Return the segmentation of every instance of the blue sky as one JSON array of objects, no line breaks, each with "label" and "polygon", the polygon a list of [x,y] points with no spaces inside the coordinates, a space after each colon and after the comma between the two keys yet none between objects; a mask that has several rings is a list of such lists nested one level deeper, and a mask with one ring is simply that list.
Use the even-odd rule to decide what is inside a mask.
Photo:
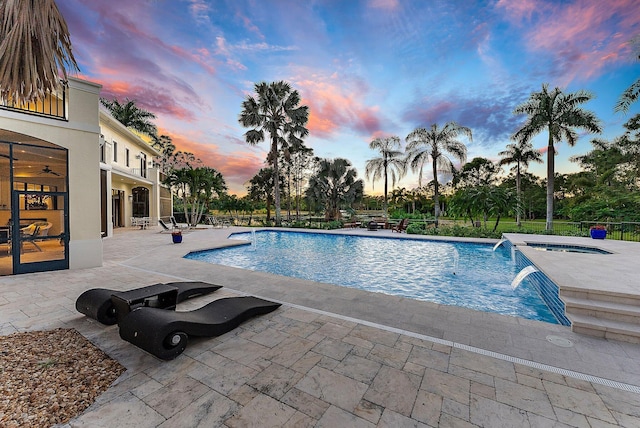
[{"label": "blue sky", "polygon": [[[525,117],[512,115],[512,110],[545,82],[569,92],[585,88],[596,98],[583,106],[601,118],[605,139],[622,134],[622,124],[640,110],[640,102],[633,105],[627,116],[612,111],[619,94],[640,76],[640,63],[633,58],[629,40],[640,33],[640,3],[636,0],[594,0],[566,1],[518,0],[477,1],[463,0],[224,0],[58,0],[58,5],[69,26],[74,52],[81,69],[80,77],[102,84],[102,97],[133,98],[139,106],[155,113],[160,131],[171,136],[179,150],[190,151],[223,173],[232,193],[244,194],[246,182],[264,165],[269,144],[250,146],[243,141],[246,130],[238,124],[241,102],[259,81],[287,80],[300,93],[304,104],[310,107],[309,135],[304,142],[320,157],[349,159],[363,179],[365,162],[378,155],[367,147],[375,137],[396,135],[403,139],[416,128],[453,120],[472,129],[473,142],[465,141],[470,159],[478,155],[495,161]],[[575,172],[578,166],[567,159],[590,150],[591,135],[584,135],[576,146],[559,145],[555,171],[563,173]],[[417,186],[417,175],[410,174],[397,185],[409,189]],[[365,182],[365,192],[378,193],[382,188],[381,183]],[[532,141],[536,149],[546,147],[546,133]],[[531,166],[532,172],[544,177],[545,165]]]}]

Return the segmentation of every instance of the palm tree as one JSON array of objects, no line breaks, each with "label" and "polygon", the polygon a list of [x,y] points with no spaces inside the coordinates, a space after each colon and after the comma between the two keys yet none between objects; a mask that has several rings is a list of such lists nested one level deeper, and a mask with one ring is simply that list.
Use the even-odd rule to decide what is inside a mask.
[{"label": "palm tree", "polygon": [[60,87],[59,70],[67,79],[67,71],[80,71],[73,55],[68,28],[54,0],[14,0],[0,2],[0,97],[12,99],[17,105],[43,98],[47,92],[53,93]]},{"label": "palm tree", "polygon": [[564,140],[571,146],[576,144],[578,137],[575,128],[583,129],[591,133],[601,133],[600,123],[594,113],[580,108],[579,105],[588,101],[593,97],[590,93],[582,90],[574,93],[564,93],[557,87],[552,91],[548,91],[548,84],[542,84],[542,92],[533,92],[525,103],[518,105],[514,110],[514,114],[527,114],[528,118],[522,128],[513,135],[512,139],[523,143],[528,142],[536,135],[546,129],[548,133],[547,164],[547,196],[546,229],[550,231],[553,227],[554,179],[555,170],[554,165],[554,158],[555,152],[554,143]]},{"label": "palm tree", "polygon": [[[614,109],[616,112],[620,112],[627,113],[630,105],[638,100],[638,98],[640,95],[640,78],[638,78],[622,93],[616,104]],[[640,60],[640,34],[630,41],[634,48],[634,55],[636,59]]]},{"label": "palm tree", "polygon": [[407,143],[406,152],[406,160],[413,172],[419,171],[419,184],[421,188],[422,169],[429,159],[431,160],[434,185],[434,201],[436,226],[440,215],[439,196],[439,185],[437,177],[438,172],[450,173],[455,170],[453,163],[447,155],[449,153],[463,164],[466,160],[467,151],[466,146],[457,139],[462,134],[472,140],[472,130],[451,121],[441,128],[436,124],[432,124],[430,129],[418,128],[411,132],[406,138]]},{"label": "palm tree", "polygon": [[311,177],[307,193],[308,197],[312,200],[323,204],[325,208],[325,219],[330,220],[335,220],[339,218],[339,212],[341,208],[349,206],[363,197],[363,190],[364,186],[362,180],[356,179],[357,175],[356,169],[352,168],[351,164],[348,160],[341,158],[335,159],[320,159],[318,162],[318,169],[315,175]]},{"label": "palm tree", "polygon": [[400,138],[395,136],[384,138],[377,138],[370,142],[369,148],[380,152],[381,157],[371,159],[366,162],[365,173],[366,178],[372,177],[372,183],[384,176],[384,202],[383,207],[384,213],[384,217],[387,217],[388,205],[388,175],[391,174],[392,182],[392,187],[395,186],[396,181],[400,179],[405,175],[406,169],[406,163],[402,158],[403,152],[400,150],[401,146]]},{"label": "palm tree", "polygon": [[113,117],[125,126],[146,134],[157,140],[157,126],[150,121],[156,118],[156,115],[150,112],[136,106],[135,101],[126,97],[124,105],[114,98],[111,102],[101,97],[100,101],[110,112]]},{"label": "palm tree", "polygon": [[499,165],[507,165],[515,163],[516,183],[516,197],[517,201],[516,218],[517,226],[521,227],[521,214],[522,210],[521,195],[521,168],[526,169],[529,165],[530,162],[542,163],[542,156],[540,152],[534,149],[530,142],[519,141],[515,144],[508,144],[505,150],[498,153],[503,158],[499,161]]},{"label": "palm tree", "polygon": [[[309,110],[307,106],[300,106],[300,94],[286,82],[280,81],[270,83],[262,82],[255,84],[256,99],[250,95],[243,101],[239,121],[242,126],[252,128],[244,134],[246,142],[251,145],[255,145],[265,140],[265,134],[269,134],[271,145],[266,161],[272,166],[275,176],[280,176],[278,161],[280,149],[286,149],[290,144],[301,143],[301,139],[308,135],[309,131],[305,126],[308,120]],[[280,187],[276,185],[275,194],[276,226],[281,225]]]},{"label": "palm tree", "polygon": [[190,227],[196,227],[205,211],[208,210],[208,206],[214,196],[220,197],[226,191],[227,187],[221,173],[214,169],[209,167],[203,167],[193,168],[189,167],[171,171],[164,183],[176,191],[178,197],[181,198],[185,217]]}]

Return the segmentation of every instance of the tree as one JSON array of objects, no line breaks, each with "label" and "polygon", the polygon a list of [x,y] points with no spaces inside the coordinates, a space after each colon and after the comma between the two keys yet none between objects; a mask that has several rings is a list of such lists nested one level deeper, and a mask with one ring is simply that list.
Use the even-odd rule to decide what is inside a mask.
[{"label": "tree", "polygon": [[257,201],[264,201],[266,204],[266,221],[269,222],[271,217],[271,212],[270,210],[274,200],[274,190],[278,187],[282,187],[283,181],[281,176],[279,186],[275,186],[275,175],[272,168],[262,168],[255,176],[250,179],[249,184],[248,193],[252,200]]},{"label": "tree", "polygon": [[155,139],[158,139],[157,134],[157,126],[150,121],[156,118],[156,115],[150,112],[136,106],[135,101],[125,97],[125,104],[120,103],[115,97],[111,102],[101,97],[100,101],[110,112],[113,117],[125,126],[150,136]]},{"label": "tree", "polygon": [[73,54],[68,27],[54,0],[4,0],[0,4],[0,97],[12,99],[17,105],[44,98],[47,93],[54,93],[60,86],[59,70],[67,79],[67,71],[80,71]]},{"label": "tree", "polygon": [[176,147],[173,143],[171,137],[165,135],[161,135],[161,136],[154,138],[152,143],[152,147],[156,148],[160,153],[160,155],[154,159],[154,164],[165,174],[169,173],[173,165],[172,161],[175,151]]},{"label": "tree", "polygon": [[448,152],[456,159],[462,163],[466,161],[467,150],[465,145],[457,139],[461,135],[466,135],[471,142],[472,138],[471,130],[452,121],[447,123],[440,129],[437,124],[432,124],[431,129],[417,128],[407,136],[406,159],[413,172],[419,171],[419,180],[421,184],[423,166],[431,159],[434,187],[434,202],[436,226],[440,215],[438,172],[450,173],[455,170],[453,163],[447,155]]},{"label": "tree", "polygon": [[456,212],[468,216],[474,226],[475,224],[474,216],[482,216],[484,228],[486,228],[489,216],[496,216],[496,221],[493,228],[493,231],[497,230],[501,216],[507,213],[511,196],[508,191],[500,187],[493,185],[480,185],[476,186],[468,186],[457,191],[452,199],[452,209]]},{"label": "tree", "polygon": [[172,170],[168,176],[164,183],[176,191],[177,197],[181,199],[185,218],[190,227],[195,227],[199,222],[203,214],[208,208],[213,197],[220,197],[227,189],[224,179],[218,171],[209,167],[186,167],[181,169]]},{"label": "tree", "polygon": [[533,92],[527,101],[517,106],[514,110],[514,114],[524,114],[528,115],[526,122],[511,138],[515,141],[525,143],[530,141],[534,136],[546,129],[548,133],[547,162],[547,197],[546,230],[551,231],[553,227],[554,201],[554,178],[555,170],[554,161],[555,151],[554,144],[564,140],[571,146],[576,144],[578,137],[575,127],[591,133],[601,133],[600,123],[593,112],[582,109],[578,106],[588,101],[593,97],[590,93],[582,90],[574,93],[563,93],[558,87],[549,92],[548,84],[543,84],[541,92]]},{"label": "tree", "polygon": [[[278,161],[280,149],[286,149],[290,144],[301,143],[302,138],[308,135],[309,131],[305,126],[308,120],[309,110],[307,106],[300,106],[300,94],[286,82],[280,81],[270,83],[262,82],[255,84],[256,99],[250,95],[242,102],[242,111],[239,118],[239,122],[243,127],[252,128],[244,134],[246,142],[251,145],[255,145],[265,140],[267,133],[271,141],[270,150],[267,157],[267,162],[272,166],[275,176],[280,176]],[[280,188],[275,186],[275,195],[276,225],[281,226]]]},{"label": "tree", "polygon": [[542,163],[542,155],[538,150],[534,150],[530,142],[519,141],[515,144],[508,144],[505,150],[498,153],[502,158],[499,163],[499,165],[503,165],[516,164],[512,169],[516,175],[516,198],[517,202],[516,213],[516,218],[517,226],[521,227],[522,200],[521,195],[521,169],[526,169],[529,165],[530,162]]},{"label": "tree", "polygon": [[394,136],[384,138],[377,138],[370,142],[369,149],[380,151],[381,157],[371,159],[366,162],[365,171],[365,176],[368,180],[371,176],[373,182],[384,177],[384,201],[383,208],[385,218],[388,214],[388,175],[391,174],[392,182],[392,187],[395,186],[396,181],[402,178],[406,171],[406,164],[402,158],[400,137]]},{"label": "tree", "polygon": [[[296,218],[299,219],[301,198],[302,194],[302,188],[313,163],[313,149],[306,147],[302,141],[291,144],[287,149],[283,151],[282,159],[284,163],[284,174],[287,178],[286,184],[287,194],[287,202],[288,218],[290,221],[291,213],[291,203],[295,200]],[[292,196],[292,186],[294,193]]]},{"label": "tree", "polygon": [[[622,93],[617,102],[613,111],[627,113],[629,108],[631,104],[637,101],[640,94],[640,78],[638,78]],[[633,47],[634,53],[634,57],[640,61],[640,34],[631,40],[630,43]]]},{"label": "tree", "polygon": [[351,167],[351,163],[347,159],[338,158],[336,159],[320,159],[318,162],[318,169],[315,175],[312,176],[307,190],[307,194],[310,199],[323,205],[325,213],[325,219],[330,220],[335,220],[340,218],[340,209],[343,207],[349,207],[356,201],[362,199],[364,185],[361,179],[357,179],[357,173],[356,169]]},{"label": "tree", "polygon": [[457,174],[455,174],[453,182],[454,186],[460,186],[464,187],[473,186],[493,185],[497,181],[498,167],[489,159],[480,157],[476,157],[465,164]]}]

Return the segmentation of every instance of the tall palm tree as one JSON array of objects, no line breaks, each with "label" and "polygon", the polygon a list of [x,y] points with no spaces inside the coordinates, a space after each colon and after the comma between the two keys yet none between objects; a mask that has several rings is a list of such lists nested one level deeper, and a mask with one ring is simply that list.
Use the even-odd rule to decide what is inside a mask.
[{"label": "tall palm tree", "polygon": [[307,194],[310,199],[322,203],[325,208],[325,218],[328,220],[335,220],[339,218],[339,210],[343,207],[349,207],[356,201],[362,198],[364,185],[361,179],[357,179],[357,170],[353,168],[348,160],[341,158],[335,159],[320,159],[318,162],[318,169],[315,175],[310,178]]},{"label": "tall palm tree", "polygon": [[400,138],[395,136],[384,138],[377,138],[370,142],[369,148],[380,152],[380,157],[371,159],[366,162],[365,173],[366,178],[372,177],[372,182],[384,177],[384,201],[383,208],[385,218],[388,214],[388,175],[391,174],[392,182],[392,187],[395,186],[396,181],[400,179],[405,175],[406,169],[406,163],[402,158],[403,152],[400,150],[401,146]]},{"label": "tall palm tree", "polygon": [[[620,112],[627,113],[630,105],[638,100],[640,96],[640,78],[638,78],[622,93],[617,102],[614,109],[616,112]],[[640,35],[634,37],[630,42],[633,46],[634,53],[634,57],[638,60],[640,60]]]},{"label": "tall palm tree", "polygon": [[125,103],[120,103],[115,97],[111,102],[101,97],[100,101],[110,112],[113,117],[125,126],[146,134],[154,138],[154,139],[158,138],[156,125],[151,122],[151,120],[156,118],[156,115],[150,112],[136,106],[135,101],[128,98],[125,99]]},{"label": "tall palm tree", "polygon": [[434,187],[434,201],[436,226],[440,214],[438,172],[450,173],[455,170],[452,160],[447,156],[447,152],[463,164],[466,160],[467,150],[465,145],[458,139],[460,135],[465,135],[471,142],[472,138],[472,130],[451,121],[441,128],[436,124],[432,124],[430,129],[424,128],[417,128],[406,137],[407,144],[406,151],[406,160],[413,172],[419,172],[419,184],[421,188],[423,166],[431,159]]},{"label": "tall palm tree", "polygon": [[[308,123],[309,110],[307,106],[299,106],[301,99],[298,91],[292,89],[288,82],[281,81],[269,83],[263,82],[255,84],[256,99],[250,95],[243,101],[239,121],[242,126],[252,128],[244,134],[246,142],[251,145],[255,145],[265,140],[266,134],[270,134],[271,144],[267,161],[272,166],[275,177],[280,176],[278,161],[280,149],[286,149],[290,144],[301,143],[301,139],[309,134],[309,130],[304,126]],[[280,188],[276,185],[274,201],[276,213],[276,226],[281,224]]]},{"label": "tall palm tree", "polygon": [[517,203],[516,216],[517,226],[521,227],[521,214],[522,210],[521,195],[521,168],[526,169],[529,165],[530,162],[542,163],[542,155],[539,151],[534,149],[530,142],[519,141],[516,143],[507,145],[505,150],[498,153],[502,158],[499,162],[499,165],[504,165],[515,164],[516,182],[516,195]]},{"label": "tall palm tree", "polygon": [[526,122],[511,138],[516,141],[528,142],[536,135],[546,129],[548,133],[547,164],[547,195],[546,230],[553,230],[554,176],[555,172],[554,159],[555,152],[554,143],[564,140],[571,146],[576,144],[578,137],[575,127],[591,133],[601,133],[600,122],[593,112],[580,108],[579,105],[588,101],[593,97],[590,93],[582,90],[574,93],[563,93],[558,87],[549,92],[548,84],[543,84],[541,92],[533,92],[527,101],[517,106],[514,110],[514,114],[524,114],[528,115]]},{"label": "tall palm tree", "polygon": [[59,70],[67,79],[67,71],[80,71],[74,57],[67,25],[54,0],[5,0],[0,3],[0,97],[11,99],[18,104],[29,102],[44,97],[47,92],[54,93],[60,86]]}]

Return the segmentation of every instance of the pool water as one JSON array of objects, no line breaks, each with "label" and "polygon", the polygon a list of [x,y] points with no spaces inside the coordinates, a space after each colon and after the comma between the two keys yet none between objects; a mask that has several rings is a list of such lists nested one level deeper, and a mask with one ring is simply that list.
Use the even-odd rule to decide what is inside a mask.
[{"label": "pool water", "polygon": [[255,240],[255,245],[244,245],[190,253],[187,258],[217,264],[299,278],[449,305],[454,305],[482,311],[492,312],[554,323],[559,323],[533,287],[528,286],[526,278],[515,290],[510,284],[518,273],[509,251],[502,248],[493,251],[493,246],[488,244],[449,242],[412,239],[382,238],[298,232],[261,231],[254,234],[248,233],[233,234],[229,238],[250,241]]}]

